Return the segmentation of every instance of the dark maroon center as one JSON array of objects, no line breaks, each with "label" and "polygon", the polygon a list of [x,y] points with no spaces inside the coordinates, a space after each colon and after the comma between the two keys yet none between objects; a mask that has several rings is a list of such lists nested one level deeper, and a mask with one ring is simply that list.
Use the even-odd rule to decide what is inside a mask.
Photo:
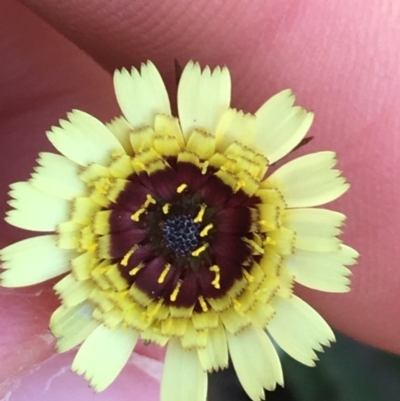
[{"label": "dark maroon center", "polygon": [[[110,219],[110,254],[115,262],[119,263],[119,270],[130,286],[134,285],[153,299],[163,299],[163,303],[181,307],[195,306],[195,310],[202,311],[198,298],[217,298],[225,296],[237,280],[242,279],[244,270],[248,271],[259,256],[254,255],[251,246],[247,243],[253,239],[252,223],[252,214],[260,200],[255,196],[249,196],[242,190],[235,191],[214,174],[215,170],[210,169],[204,174],[200,168],[190,163],[178,162],[174,159],[168,159],[170,167],[148,175],[144,173],[131,175],[128,179],[129,182],[116,201]],[[146,203],[145,211],[136,220],[131,217]],[[149,195],[154,201],[149,203]]]}]

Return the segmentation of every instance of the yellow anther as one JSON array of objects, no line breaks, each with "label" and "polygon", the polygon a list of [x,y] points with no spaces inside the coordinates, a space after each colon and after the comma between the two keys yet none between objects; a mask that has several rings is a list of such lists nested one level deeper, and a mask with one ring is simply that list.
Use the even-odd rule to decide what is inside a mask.
[{"label": "yellow anther", "polygon": [[176,193],[182,193],[188,186],[188,185],[184,183],[182,184],[179,186],[178,186],[176,191],[178,192]]},{"label": "yellow anther", "polygon": [[209,244],[203,244],[203,245],[191,253],[192,256],[197,257],[203,252],[207,249],[208,245]]},{"label": "yellow anther", "polygon": [[173,323],[172,319],[170,317],[169,320],[168,318],[164,327],[165,331],[168,332],[172,329]]},{"label": "yellow anther", "polygon": [[202,166],[201,174],[204,175],[206,174],[209,164],[209,162],[207,161],[205,161]]},{"label": "yellow anther", "polygon": [[241,303],[236,299],[234,298],[232,299],[234,306],[235,309],[239,309],[241,307]]},{"label": "yellow anther", "polygon": [[276,229],[276,224],[274,223],[269,222],[264,220],[260,220],[259,224],[267,228],[272,230]]},{"label": "yellow anther", "polygon": [[197,215],[194,219],[193,221],[194,223],[198,223],[202,221],[203,219],[206,208],[206,205],[204,204],[203,203],[200,207],[200,209]]},{"label": "yellow anther", "polygon": [[139,270],[144,266],[143,263],[140,263],[140,264],[129,271],[129,275],[132,276],[136,275]]},{"label": "yellow anther", "polygon": [[271,238],[267,236],[266,241],[265,239],[265,244],[274,245],[276,244],[276,241]]},{"label": "yellow anther", "polygon": [[261,247],[254,241],[245,237],[243,237],[242,240],[248,244],[259,254],[264,254],[264,249]]},{"label": "yellow anther", "polygon": [[147,207],[151,204],[156,204],[156,200],[149,194],[146,195],[146,200],[141,207],[141,208],[136,211],[131,217],[131,219],[135,221],[139,221],[141,215],[146,212]]},{"label": "yellow anther", "polygon": [[146,208],[142,207],[141,208],[137,210],[134,214],[132,214],[131,218],[133,221],[137,221],[138,222],[140,218],[141,215],[146,212]]},{"label": "yellow anther", "polygon": [[98,245],[97,243],[92,243],[88,246],[87,247],[87,251],[89,252],[93,252],[97,249]]},{"label": "yellow anther", "polygon": [[156,201],[151,195],[147,194],[145,203],[144,203],[143,207],[147,208],[150,204],[156,204]]},{"label": "yellow anther", "polygon": [[201,230],[200,235],[201,237],[205,237],[213,227],[213,224],[211,223],[207,225]]},{"label": "yellow anther", "polygon": [[164,282],[165,278],[167,275],[171,267],[171,264],[167,263],[164,269],[160,275],[158,279],[158,283],[160,284]]},{"label": "yellow anther", "polygon": [[208,307],[207,304],[204,299],[203,296],[199,296],[198,299],[201,307],[203,311],[203,312],[207,312],[208,311]]},{"label": "yellow anther", "polygon": [[106,194],[111,185],[111,183],[109,179],[107,178],[103,178],[97,181],[96,182],[94,186],[97,193],[100,194]]},{"label": "yellow anther", "polygon": [[132,255],[138,248],[138,247],[136,244],[134,247],[127,252],[124,256],[121,261],[121,265],[123,266],[127,266],[129,259]]},{"label": "yellow anther", "polygon": [[162,207],[162,210],[164,214],[168,214],[169,210],[170,210],[171,204],[167,203]]},{"label": "yellow anther", "polygon": [[127,296],[129,292],[128,290],[124,290],[126,291],[122,291],[118,292],[115,294],[116,298],[122,300],[127,297]]},{"label": "yellow anther", "polygon": [[243,180],[239,180],[241,181],[238,181],[235,187],[234,192],[236,192],[240,190],[242,188],[246,186],[246,184]]},{"label": "yellow anther", "polygon": [[247,281],[250,283],[254,281],[254,277],[245,269],[243,269],[243,273]]},{"label": "yellow anther", "polygon": [[141,169],[146,170],[146,165],[142,162],[136,159],[135,158],[132,162],[133,165],[135,166],[135,165],[141,168]]},{"label": "yellow anther", "polygon": [[148,311],[147,310],[147,315],[150,319],[154,317],[161,307],[163,302],[163,301],[161,298],[158,302],[150,312]]},{"label": "yellow anther", "polygon": [[182,284],[182,280],[179,280],[174,290],[170,296],[170,301],[174,302],[175,301],[176,301],[180,288]]},{"label": "yellow anther", "polygon": [[220,287],[220,269],[218,265],[214,265],[209,268],[210,271],[215,273],[215,277],[213,281],[210,283],[215,287],[213,288],[219,289]]}]

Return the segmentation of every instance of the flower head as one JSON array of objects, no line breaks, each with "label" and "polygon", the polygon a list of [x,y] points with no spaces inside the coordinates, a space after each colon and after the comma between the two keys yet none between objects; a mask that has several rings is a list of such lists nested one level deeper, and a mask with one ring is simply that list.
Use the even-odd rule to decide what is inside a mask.
[{"label": "flower head", "polygon": [[71,368],[86,377],[96,391],[101,391],[113,381],[127,361],[138,340],[167,346],[161,393],[162,401],[181,401],[189,394],[194,401],[205,401],[208,372],[226,368],[230,356],[241,383],[251,399],[256,401],[283,380],[280,360],[270,337],[287,353],[302,363],[312,366],[317,358],[315,353],[335,339],[332,331],[318,313],[293,293],[293,282],[323,291],[344,292],[349,290],[348,265],[354,264],[358,253],[337,239],[345,215],[317,207],[341,196],[350,187],[335,168],[335,153],[326,151],[302,156],[266,175],[269,166],[286,155],[302,141],[312,123],[313,114],[294,104],[294,96],[288,89],[271,98],[253,115],[230,108],[230,77],[227,68],[203,69],[191,62],[184,69],[178,88],[179,120],[172,116],[166,88],[155,66],[149,62],[138,71],[115,71],[114,80],[117,99],[124,115],[105,125],[86,113],[74,110],[46,135],[60,154],[41,153],[31,180],[11,185],[12,209],[5,218],[10,224],[27,230],[54,232],[20,241],[1,250],[3,264],[2,285],[9,287],[32,285],[67,273],[54,287],[62,305],[51,316],[50,329],[57,338],[57,350],[62,353],[82,343]]}]

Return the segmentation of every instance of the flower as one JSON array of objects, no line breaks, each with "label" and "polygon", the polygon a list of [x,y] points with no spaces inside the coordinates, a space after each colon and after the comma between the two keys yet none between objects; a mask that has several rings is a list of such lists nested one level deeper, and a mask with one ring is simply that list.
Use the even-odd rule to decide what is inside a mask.
[{"label": "flower", "polygon": [[159,73],[150,61],[138,71],[116,71],[114,77],[116,95],[123,114],[106,125],[82,111],[74,110],[46,135],[60,154],[41,153],[31,180],[10,185],[11,207],[6,219],[10,224],[28,230],[53,233],[29,238],[6,247],[0,252],[3,262],[2,285],[8,287],[30,286],[68,272],[54,287],[62,303],[49,320],[51,331],[58,338],[57,349],[61,353],[81,344],[71,368],[86,377],[97,392],[106,388],[122,370],[139,339],[167,347],[161,390],[161,401],[183,401],[189,393],[194,401],[205,401],[207,387],[207,372],[226,368],[230,356],[242,386],[253,401],[263,399],[265,389],[271,390],[284,381],[280,361],[270,336],[288,355],[311,367],[317,358],[315,353],[334,340],[333,331],[317,312],[293,293],[293,282],[323,291],[344,292],[349,290],[348,265],[354,264],[358,254],[338,239],[345,215],[316,207],[340,197],[350,187],[335,166],[335,153],[326,151],[299,157],[266,176],[268,166],[286,155],[301,142],[312,124],[313,114],[294,104],[294,96],[288,89],[272,97],[253,115],[230,108],[230,76],[227,68],[202,69],[190,61],[183,71],[178,90],[179,120],[172,116],[167,92]]}]

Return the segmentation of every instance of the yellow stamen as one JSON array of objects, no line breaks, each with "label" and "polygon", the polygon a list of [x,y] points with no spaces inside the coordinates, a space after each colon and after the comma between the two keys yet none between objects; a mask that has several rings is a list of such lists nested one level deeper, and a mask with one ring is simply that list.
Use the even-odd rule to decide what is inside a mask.
[{"label": "yellow stamen", "polygon": [[203,237],[205,237],[208,233],[213,227],[213,224],[211,223],[209,224],[203,228],[201,232],[200,231],[200,236]]},{"label": "yellow stamen", "polygon": [[165,278],[167,275],[171,267],[171,264],[167,263],[164,269],[160,275],[158,279],[158,283],[160,284],[164,282]]},{"label": "yellow stamen", "polygon": [[171,204],[167,203],[162,207],[162,210],[164,214],[168,214],[169,210],[170,210]]},{"label": "yellow stamen", "polygon": [[147,315],[150,319],[154,317],[161,307],[164,300],[160,299],[153,309],[149,312],[150,311],[147,311]]},{"label": "yellow stamen", "polygon": [[156,200],[149,194],[146,195],[146,200],[143,204],[141,208],[136,211],[131,217],[131,219],[135,221],[139,221],[141,215],[146,212],[146,210],[150,204],[156,204]]},{"label": "yellow stamen", "polygon": [[203,312],[207,312],[208,311],[208,307],[203,297],[204,296],[199,296],[198,299],[201,307],[203,311]]},{"label": "yellow stamen", "polygon": [[240,308],[241,307],[241,303],[236,299],[234,298],[232,299],[234,306],[234,307],[236,310]]},{"label": "yellow stamen", "polygon": [[97,193],[100,194],[106,194],[111,185],[111,181],[107,178],[103,178],[96,181],[96,182],[94,186]]},{"label": "yellow stamen", "polygon": [[170,318],[166,320],[168,321],[167,322],[165,326],[165,331],[169,332],[172,328],[173,322],[171,318]]},{"label": "yellow stamen", "polygon": [[156,204],[156,200],[149,194],[147,194],[145,203],[144,203],[143,207],[147,208],[150,204]]},{"label": "yellow stamen", "polygon": [[259,223],[267,228],[272,230],[276,229],[276,224],[274,223],[269,222],[264,220],[260,220]]},{"label": "yellow stamen", "polygon": [[176,301],[180,288],[182,284],[182,280],[179,280],[174,290],[170,296],[170,300],[173,302]]},{"label": "yellow stamen", "polygon": [[178,192],[176,193],[182,193],[188,186],[188,185],[184,183],[182,184],[179,186],[178,186],[176,191]]},{"label": "yellow stamen", "polygon": [[246,184],[243,180],[239,180],[241,181],[238,181],[234,189],[234,192],[236,192],[240,190],[241,188],[246,186]]},{"label": "yellow stamen", "polygon": [[132,276],[136,275],[139,270],[145,265],[141,262],[140,264],[129,271],[129,275]]},{"label": "yellow stamen", "polygon": [[200,209],[197,215],[194,219],[193,221],[196,223],[198,223],[202,221],[203,219],[206,208],[206,205],[204,204],[203,203],[200,207]]},{"label": "yellow stamen", "polygon": [[267,236],[266,241],[265,239],[265,244],[274,245],[276,244],[276,241],[271,238]]},{"label": "yellow stamen", "polygon": [[203,252],[207,249],[208,245],[207,243],[205,244],[204,244],[200,247],[191,253],[192,256],[197,257]]},{"label": "yellow stamen", "polygon": [[132,214],[131,218],[133,221],[137,221],[138,222],[140,218],[141,215],[146,212],[146,208],[145,207],[141,207],[141,208],[137,210],[134,214]]},{"label": "yellow stamen", "polygon": [[254,250],[260,254],[264,254],[264,250],[254,241],[245,237],[243,237],[242,240],[251,246],[253,249]]},{"label": "yellow stamen", "polygon": [[243,269],[243,273],[248,282],[250,283],[254,281],[254,277],[245,269]]},{"label": "yellow stamen", "polygon": [[127,266],[129,260],[133,253],[138,249],[138,245],[136,245],[130,249],[124,256],[121,261],[121,265],[123,266]]},{"label": "yellow stamen", "polygon": [[132,164],[137,166],[144,170],[146,170],[146,165],[142,162],[138,160],[135,158],[134,160],[133,158]]},{"label": "yellow stamen", "polygon": [[203,175],[206,174],[208,166],[209,166],[209,161],[205,161],[202,166],[201,174]]},{"label": "yellow stamen", "polygon": [[89,252],[93,252],[97,249],[98,245],[97,243],[91,243],[91,244],[87,246],[87,251]]},{"label": "yellow stamen", "polygon": [[213,281],[210,283],[215,287],[213,288],[219,289],[220,287],[220,269],[218,265],[214,265],[209,268],[209,270],[212,272],[216,272],[215,277]]},{"label": "yellow stamen", "polygon": [[120,150],[116,150],[112,152],[111,155],[113,158],[117,158],[123,155],[125,155],[125,152],[123,152]]}]

